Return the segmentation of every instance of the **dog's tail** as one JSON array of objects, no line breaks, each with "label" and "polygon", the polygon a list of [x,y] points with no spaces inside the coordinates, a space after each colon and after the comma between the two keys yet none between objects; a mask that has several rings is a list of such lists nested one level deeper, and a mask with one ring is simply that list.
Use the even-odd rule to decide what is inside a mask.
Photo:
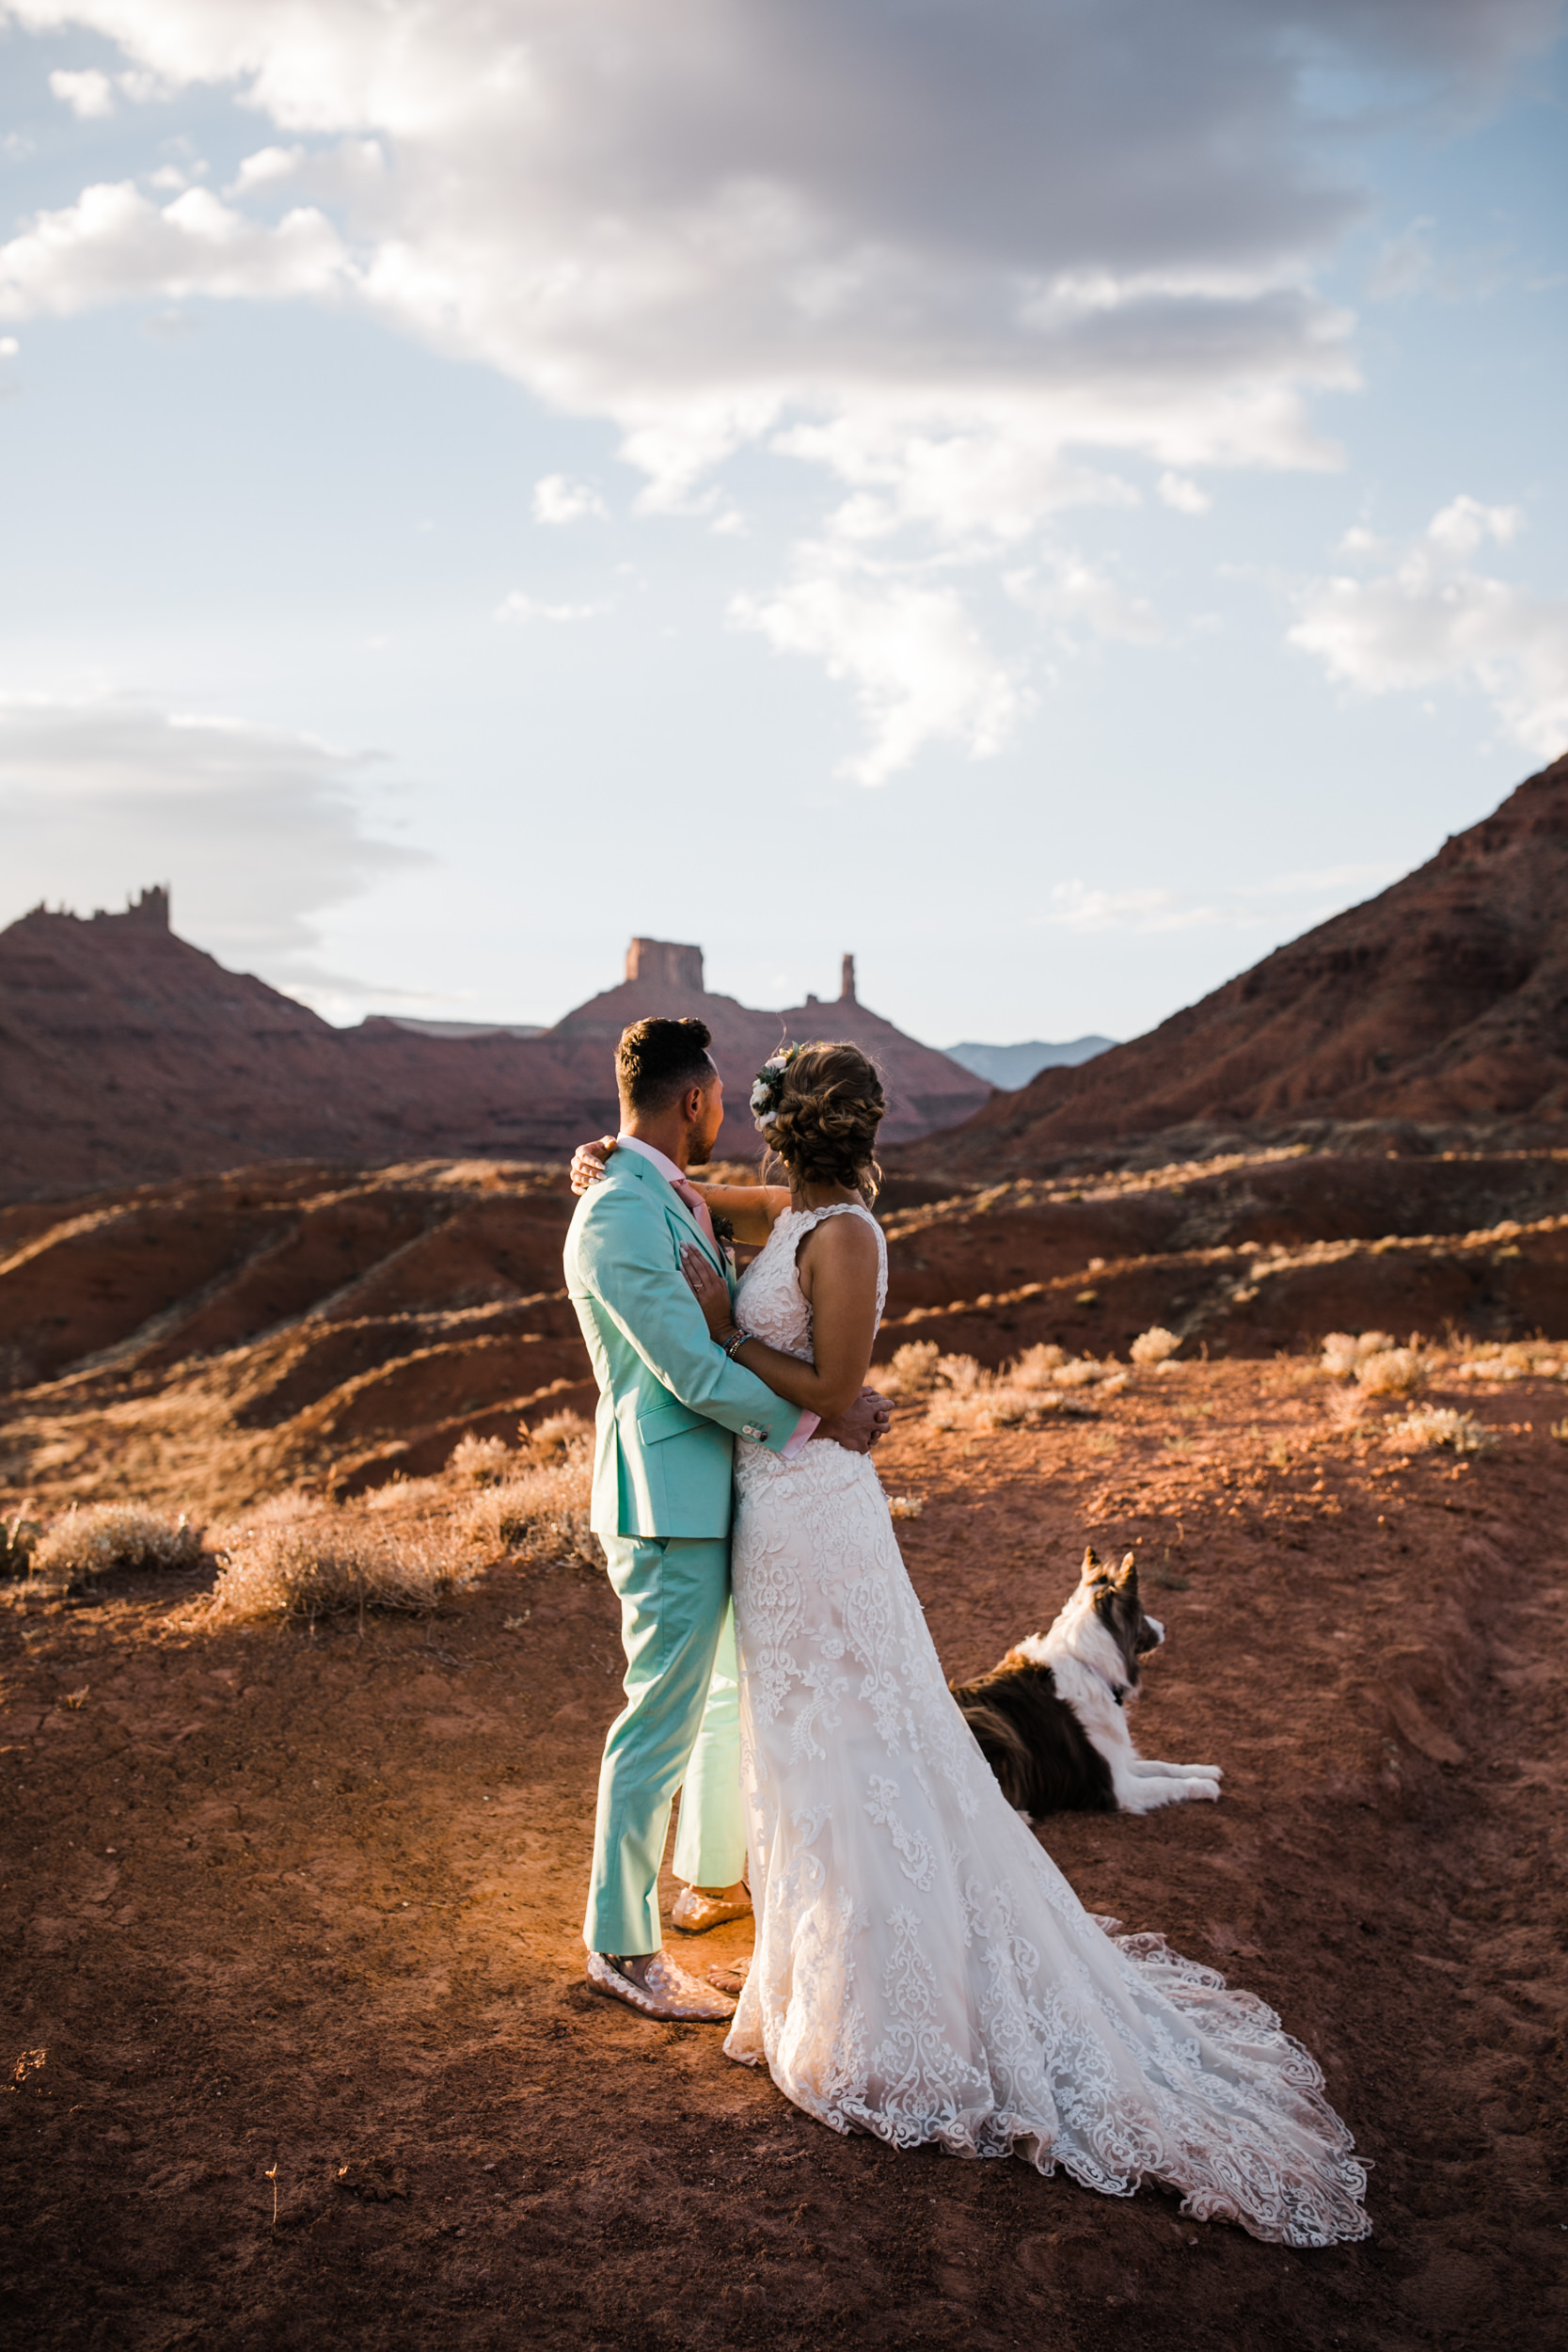
[{"label": "dog's tail", "polygon": [[1032,1758],[1027,1742],[1006,1711],[980,1698],[968,1699],[955,1691],[960,1709],[1009,1804],[1022,1810],[1026,1806]]}]

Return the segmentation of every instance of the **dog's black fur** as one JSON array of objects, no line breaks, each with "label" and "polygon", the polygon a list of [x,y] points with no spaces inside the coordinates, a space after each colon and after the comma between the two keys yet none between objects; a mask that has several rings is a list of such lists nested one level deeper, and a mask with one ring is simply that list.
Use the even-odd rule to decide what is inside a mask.
[{"label": "dog's black fur", "polygon": [[1143,1759],[1132,1741],[1124,1709],[1141,1686],[1141,1660],[1164,1640],[1164,1628],[1143,1612],[1132,1553],[1116,1568],[1100,1562],[1091,1549],[1085,1554],[1079,1586],[1046,1634],[1032,1636],[1010,1651],[995,1668],[972,1682],[949,1686],[1006,1798],[1029,1818],[1053,1811],[1143,1812],[1169,1803],[1218,1796],[1219,1767],[1166,1765]]},{"label": "dog's black fur", "polygon": [[1026,1661],[1014,1650],[990,1671],[965,1685],[950,1684],[953,1694],[1010,1804],[1032,1818],[1060,1810],[1117,1811],[1109,1764],[1089,1739],[1069,1705],[1058,1694],[1052,1667]]}]

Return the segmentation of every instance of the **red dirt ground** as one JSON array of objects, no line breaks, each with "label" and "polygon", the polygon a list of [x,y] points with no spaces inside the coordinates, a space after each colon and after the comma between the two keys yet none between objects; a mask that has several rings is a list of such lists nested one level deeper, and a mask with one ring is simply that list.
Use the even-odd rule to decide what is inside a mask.
[{"label": "red dirt ground", "polygon": [[[1332,2094],[1373,2164],[1369,2243],[1316,2255],[1259,2246],[1230,2227],[1184,2224],[1164,2192],[1112,2201],[1014,2163],[973,2165],[830,2136],[723,2056],[713,2029],[653,2026],[587,1993],[578,1935],[598,1744],[617,1703],[615,1614],[604,1580],[580,1566],[499,1567],[438,1620],[204,1630],[194,1584],[125,1579],[76,1602],[0,1610],[7,2073],[0,2185],[0,2279],[14,2341],[63,2348],[567,2345],[696,2352],[755,2346],[1333,2347],[1536,2352],[1568,2332],[1563,1847],[1568,1450],[1550,1436],[1564,1391],[1545,1379],[1454,1392],[1502,1432],[1490,1454],[1401,1456],[1306,1364],[1227,1362],[1139,1383],[1091,1420],[966,1441],[903,1411],[880,1459],[888,1488],[927,1498],[899,1531],[948,1671],[967,1675],[1054,1613],[1085,1543],[1135,1546],[1169,1636],[1138,1718],[1147,1753],[1212,1756],[1228,1769],[1224,1802],[1134,1819],[1054,1818],[1042,1834],[1085,1900],[1220,1966],[1267,1997],[1324,2062]],[[695,1947],[704,1961],[745,1947],[730,1929]]]}]

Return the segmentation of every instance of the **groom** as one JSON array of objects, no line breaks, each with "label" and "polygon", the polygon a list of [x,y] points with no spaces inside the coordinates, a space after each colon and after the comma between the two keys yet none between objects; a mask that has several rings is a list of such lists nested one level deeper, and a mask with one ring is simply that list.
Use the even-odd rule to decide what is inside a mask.
[{"label": "groom", "polygon": [[721,1916],[736,1915],[747,1899],[738,1883],[745,1859],[729,1575],[733,1440],[739,1434],[788,1458],[815,1437],[865,1453],[887,1419],[871,1391],[831,1424],[784,1402],[716,1345],[681,1268],[681,1249],[698,1246],[735,1285],[733,1269],[686,1168],[707,1162],[722,1123],[722,1082],[709,1056],[710,1031],[700,1020],[654,1019],[628,1027],[616,1051],[621,1147],[578,1204],[565,1244],[565,1277],[599,1384],[592,1517],[621,1606],[626,1703],[608,1734],[600,1775],[592,1878],[584,1931],[591,1984],[657,2018],[723,2020],[735,2004],[682,1969],[662,1950],[657,1883],[674,1791],[685,1784],[674,1867],[700,1893],[714,1889]]}]

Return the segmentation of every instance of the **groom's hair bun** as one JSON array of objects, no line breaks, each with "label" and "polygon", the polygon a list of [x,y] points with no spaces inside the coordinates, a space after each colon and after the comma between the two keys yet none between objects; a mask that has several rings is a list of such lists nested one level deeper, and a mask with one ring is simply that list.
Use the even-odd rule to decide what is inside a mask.
[{"label": "groom's hair bun", "polygon": [[616,1053],[617,1085],[623,1102],[636,1112],[656,1116],[668,1108],[693,1087],[709,1088],[718,1074],[709,1054],[711,1032],[701,1019],[651,1017],[628,1026],[622,1034]]},{"label": "groom's hair bun", "polygon": [[765,1129],[768,1147],[783,1160],[793,1176],[808,1182],[833,1183],[859,1189],[868,1200],[875,1198],[881,1175],[874,1155],[877,1134],[887,1105],[879,1074],[870,1058],[853,1042],[815,1042],[801,1046],[786,1067],[776,1106]]}]

